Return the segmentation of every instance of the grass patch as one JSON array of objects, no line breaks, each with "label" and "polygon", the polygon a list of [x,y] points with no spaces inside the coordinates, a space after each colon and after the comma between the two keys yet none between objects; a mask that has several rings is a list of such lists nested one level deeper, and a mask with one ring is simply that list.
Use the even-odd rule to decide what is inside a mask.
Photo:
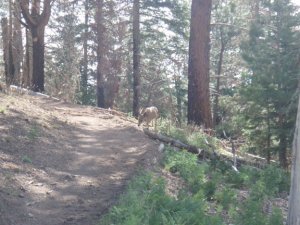
[{"label": "grass patch", "polygon": [[32,161],[32,160],[29,156],[25,155],[22,157],[22,162],[25,163],[30,163],[31,165]]},{"label": "grass patch", "polygon": [[5,114],[5,109],[1,107],[0,108],[0,112],[1,114]]},{"label": "grass patch", "polygon": [[40,132],[37,126],[32,126],[34,127],[31,127],[27,135],[27,136],[30,140],[34,140],[38,138],[39,136],[39,132]]},{"label": "grass patch", "polygon": [[100,221],[99,225],[156,225],[160,224],[167,225],[221,225],[223,224],[220,218],[215,216],[214,217],[206,215],[205,210],[205,203],[198,199],[186,196],[185,198],[176,199],[167,195],[165,192],[165,184],[162,178],[155,178],[148,173],[141,174],[134,179],[130,183],[126,194],[122,196],[118,205],[113,207],[109,213]]}]

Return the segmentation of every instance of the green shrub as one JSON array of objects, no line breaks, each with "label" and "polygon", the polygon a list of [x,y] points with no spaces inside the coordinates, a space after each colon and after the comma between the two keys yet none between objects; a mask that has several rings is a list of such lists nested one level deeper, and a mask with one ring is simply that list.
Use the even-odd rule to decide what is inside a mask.
[{"label": "green shrub", "polygon": [[34,127],[31,127],[27,135],[27,137],[31,140],[32,140],[36,139],[39,135],[39,130],[37,126],[32,126]]},{"label": "green shrub", "polygon": [[241,174],[243,174],[244,180],[244,185],[248,188],[250,187],[258,181],[261,175],[260,172],[262,172],[258,169],[253,167],[247,166],[246,167],[245,165],[241,167],[239,171],[240,171]]},{"label": "green shrub", "polygon": [[263,211],[263,200],[258,200],[250,198],[250,199],[243,203],[239,213],[235,214],[236,218],[236,224],[239,225],[283,225],[283,218],[281,210],[275,207],[271,215],[265,214]]},{"label": "green shrub", "polygon": [[[195,132],[189,135],[188,138],[188,144],[195,146],[196,146],[201,149],[205,149],[207,151],[211,151],[217,149],[217,139],[213,137],[206,135],[206,134],[199,131],[200,132]],[[209,142],[209,146],[208,144]]]},{"label": "green shrub", "polygon": [[30,163],[31,164],[32,163],[32,159],[30,157],[26,155],[25,154],[22,158],[22,162],[26,163]]},{"label": "green shrub", "polygon": [[285,192],[289,192],[290,182],[290,178],[289,173],[278,167],[270,165],[261,172],[261,181],[264,183],[267,195],[272,196],[279,194],[277,193]]},{"label": "green shrub", "polygon": [[204,194],[207,200],[211,200],[215,193],[217,186],[216,182],[214,180],[211,180],[207,181],[205,184],[204,182],[203,188]]},{"label": "green shrub", "polygon": [[197,193],[204,181],[205,173],[207,171],[208,167],[206,163],[200,164],[199,165],[198,160],[196,155],[183,151],[177,152],[173,150],[167,150],[165,152],[164,165],[166,169],[174,173],[178,172],[182,178],[186,181],[188,186],[193,193]]},{"label": "green shrub", "polygon": [[250,199],[243,203],[239,213],[237,213],[236,221],[235,222],[236,225],[266,225],[267,223],[267,218],[264,214],[262,210],[262,201],[259,201]]},{"label": "green shrub", "polygon": [[284,224],[283,219],[282,213],[280,209],[278,208],[274,208],[271,216],[270,216],[268,225],[282,225]]},{"label": "green shrub", "polygon": [[122,196],[118,205],[112,208],[108,214],[103,217],[99,224],[102,225],[156,225],[160,224],[165,225],[221,225],[223,224],[220,218],[206,215],[203,201],[189,196],[177,200],[165,194],[165,186],[163,180],[159,178],[154,178],[147,174],[143,174],[135,178],[129,185],[127,193]]},{"label": "green shrub", "polygon": [[236,198],[236,196],[235,191],[229,188],[225,188],[215,194],[216,198],[217,201],[222,205],[223,209],[228,210],[229,210],[230,205],[235,202]]},{"label": "green shrub", "polygon": [[259,201],[265,199],[266,199],[267,195],[266,197],[266,192],[267,192],[266,188],[263,182],[262,181],[258,181],[254,184],[253,184],[250,190],[250,198],[255,201]]},{"label": "green shrub", "polygon": [[0,113],[3,114],[5,113],[5,108],[0,107]]},{"label": "green shrub", "polygon": [[246,178],[247,180],[247,175],[244,173],[239,172],[239,173],[233,170],[228,170],[225,175],[225,181],[229,184],[234,188],[242,188],[244,185]]},{"label": "green shrub", "polygon": [[169,136],[171,136],[171,137],[184,143],[187,143],[188,142],[187,137],[188,136],[186,131],[180,128],[172,127],[171,126]]},{"label": "green shrub", "polygon": [[184,143],[185,143],[189,142],[187,140],[188,132],[185,130],[181,128],[179,128],[171,124],[170,123],[169,121],[165,120],[163,120],[159,126],[158,128],[160,132],[161,133],[168,136],[172,137],[172,138],[180,141]]},{"label": "green shrub", "polygon": [[231,164],[223,160],[215,160],[215,165],[210,165],[213,167],[214,167],[223,174],[224,174],[230,170],[232,170],[232,168]]}]

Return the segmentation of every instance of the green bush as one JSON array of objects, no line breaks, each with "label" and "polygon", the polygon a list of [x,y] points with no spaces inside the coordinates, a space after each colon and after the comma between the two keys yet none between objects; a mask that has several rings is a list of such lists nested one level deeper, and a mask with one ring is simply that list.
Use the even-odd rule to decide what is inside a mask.
[{"label": "green bush", "polygon": [[278,208],[274,208],[271,216],[270,216],[268,225],[282,225],[284,224],[283,219],[282,213],[280,209]]},{"label": "green bush", "polygon": [[172,138],[180,141],[184,143],[186,143],[188,142],[187,138],[188,134],[188,132],[183,129],[176,127],[172,125],[171,125],[169,121],[164,120],[160,125],[158,128],[160,132],[161,133],[168,136],[172,137]]},{"label": "green bush", "polygon": [[111,209],[109,213],[103,217],[99,224],[102,225],[157,225],[159,224],[164,225],[223,225],[222,220],[218,217],[214,217],[206,215],[203,201],[189,196],[177,200],[165,194],[165,186],[163,180],[151,177],[149,174],[143,174],[135,178],[130,184],[127,193],[121,197],[119,204]]},{"label": "green bush", "polygon": [[187,137],[188,136],[186,131],[180,128],[172,127],[171,127],[169,135],[173,138],[180,141],[184,143],[187,143],[188,142]]},{"label": "green bush", "polygon": [[289,192],[290,181],[290,177],[289,173],[278,167],[271,165],[260,171],[258,170],[255,171],[253,170],[249,172],[248,170],[248,179],[247,183],[251,190],[251,194],[252,198],[257,199],[266,198],[264,197],[271,196],[276,196],[280,193],[285,192]]},{"label": "green bush", "polygon": [[[188,138],[188,144],[195,146],[196,146],[201,149],[205,149],[207,151],[211,151],[217,149],[217,145],[218,141],[216,138],[206,135],[206,134],[199,131],[200,132],[195,132],[189,135]],[[207,144],[208,142],[209,144],[209,145]]]},{"label": "green bush", "polygon": [[267,218],[264,214],[262,210],[262,201],[259,201],[250,199],[243,203],[239,213],[237,213],[235,224],[240,225],[266,225],[267,223]]},{"label": "green bush", "polygon": [[182,178],[186,181],[188,186],[190,190],[194,193],[198,192],[204,182],[205,174],[208,168],[207,164],[204,163],[200,164],[198,162],[197,156],[193,154],[183,151],[177,152],[173,150],[167,150],[165,156],[164,161],[164,165],[166,169],[174,173],[178,172]]},{"label": "green bush", "polygon": [[217,202],[218,202],[222,205],[223,209],[228,210],[229,210],[230,205],[234,203],[236,199],[236,196],[235,191],[229,188],[225,188],[215,194]]},{"label": "green bush", "polygon": [[271,215],[265,214],[263,211],[263,200],[258,200],[250,198],[245,202],[243,203],[239,213],[235,214],[236,218],[236,224],[239,225],[283,225],[283,218],[281,210],[275,207]]},{"label": "green bush", "polygon": [[214,180],[210,180],[206,182],[205,182],[203,186],[203,188],[204,194],[207,200],[211,200],[215,193],[217,186],[216,182]]},{"label": "green bush", "polygon": [[260,180],[264,183],[266,191],[266,194],[270,196],[274,196],[282,192],[289,192],[290,182],[290,178],[289,173],[278,167],[270,165],[262,171]]},{"label": "green bush", "polygon": [[247,174],[239,172],[239,173],[233,170],[228,170],[225,175],[225,179],[226,183],[230,184],[232,188],[242,188],[244,185],[247,178]]},{"label": "green bush", "polygon": [[257,182],[253,184],[250,190],[250,198],[255,201],[257,201],[261,200],[266,199],[267,195],[266,197],[266,192],[267,192],[266,188],[263,182],[261,181],[257,181]]}]

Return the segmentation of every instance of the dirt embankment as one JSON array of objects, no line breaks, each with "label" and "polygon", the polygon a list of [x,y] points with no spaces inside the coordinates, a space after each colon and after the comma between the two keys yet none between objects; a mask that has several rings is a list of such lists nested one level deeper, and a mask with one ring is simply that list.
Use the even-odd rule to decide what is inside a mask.
[{"label": "dirt embankment", "polygon": [[138,129],[136,124],[123,117],[112,115],[108,111],[64,103],[39,96],[10,96],[0,93],[0,225],[61,225],[65,224],[80,225],[93,225],[98,223],[99,219],[116,200],[123,190],[129,178],[142,167],[152,167],[157,161],[158,154],[157,149],[157,143],[149,139]]}]

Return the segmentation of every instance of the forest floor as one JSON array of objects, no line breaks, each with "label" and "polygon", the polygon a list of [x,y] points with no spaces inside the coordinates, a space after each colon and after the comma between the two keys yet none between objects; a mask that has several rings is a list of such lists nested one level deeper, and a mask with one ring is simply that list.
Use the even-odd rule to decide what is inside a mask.
[{"label": "forest floor", "polygon": [[109,111],[96,108],[70,104],[40,96],[30,96],[24,95],[14,96],[0,93],[0,225],[96,225],[101,217],[118,199],[119,195],[123,192],[128,180],[140,170],[145,168],[154,169],[159,159],[158,144],[154,141],[147,138],[143,132],[137,126],[135,121],[123,116],[112,115]]}]

